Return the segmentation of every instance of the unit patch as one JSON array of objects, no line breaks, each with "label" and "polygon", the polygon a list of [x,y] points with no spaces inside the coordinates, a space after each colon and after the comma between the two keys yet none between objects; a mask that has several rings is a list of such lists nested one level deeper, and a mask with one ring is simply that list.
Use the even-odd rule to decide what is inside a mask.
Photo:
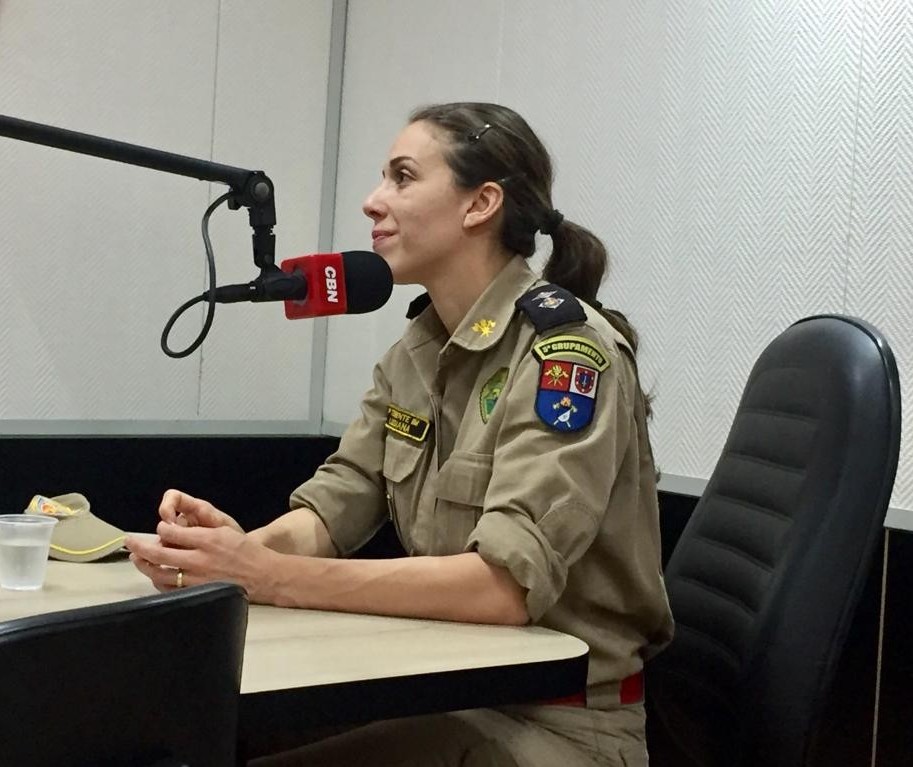
[{"label": "unit patch", "polygon": [[385,428],[397,434],[417,442],[422,442],[426,439],[430,425],[430,420],[405,410],[393,404],[388,404],[387,409],[387,418],[385,424]]},{"label": "unit patch", "polygon": [[485,382],[480,391],[479,403],[480,409],[480,413],[483,423],[487,423],[492,412],[507,380],[509,370],[506,366],[498,370]]},{"label": "unit patch", "polygon": [[569,335],[558,335],[543,340],[533,345],[533,354],[538,360],[543,361],[552,356],[562,356],[575,355],[588,360],[589,364],[601,373],[610,366],[610,361],[604,352],[595,346],[592,341],[584,337]]},{"label": "unit patch", "polygon": [[558,359],[549,359],[542,362],[540,376],[540,381],[535,404],[536,413],[545,424],[558,431],[576,431],[582,429],[592,421],[599,373],[596,369],[580,364]]},{"label": "unit patch", "polygon": [[579,336],[563,335],[545,339],[534,345],[533,354],[541,362],[539,383],[535,404],[535,410],[539,418],[548,426],[557,431],[577,431],[589,425],[593,419],[599,375],[611,365],[607,355],[590,340]]}]

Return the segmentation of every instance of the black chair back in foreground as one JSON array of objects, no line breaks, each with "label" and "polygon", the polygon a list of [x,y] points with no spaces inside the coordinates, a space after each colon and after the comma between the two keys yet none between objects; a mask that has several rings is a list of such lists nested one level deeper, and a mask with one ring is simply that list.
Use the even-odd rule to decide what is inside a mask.
[{"label": "black chair back in foreground", "polygon": [[39,615],[0,623],[0,696],[0,767],[50,767],[180,765],[191,767],[235,767],[240,682],[247,618],[247,595],[238,585],[214,583],[108,604]]},{"label": "black chair back in foreground", "polygon": [[[848,628],[870,568],[893,487],[900,441],[900,394],[897,367],[891,350],[879,331],[862,320],[825,314],[800,320],[767,345],[751,371],[723,452],[667,565],[665,576],[677,632],[669,648],[647,664],[647,696],[651,719],[648,742],[675,746],[681,752],[671,764],[707,767],[800,767],[812,758],[816,730]],[[651,753],[651,765],[667,767],[663,755]]]}]

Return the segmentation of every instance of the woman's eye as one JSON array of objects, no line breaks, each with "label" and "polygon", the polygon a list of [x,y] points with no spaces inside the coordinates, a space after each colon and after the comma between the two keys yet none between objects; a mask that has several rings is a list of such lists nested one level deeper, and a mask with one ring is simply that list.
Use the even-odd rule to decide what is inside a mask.
[{"label": "woman's eye", "polygon": [[412,176],[402,170],[396,170],[393,174],[394,182],[398,185],[402,185],[412,180]]}]

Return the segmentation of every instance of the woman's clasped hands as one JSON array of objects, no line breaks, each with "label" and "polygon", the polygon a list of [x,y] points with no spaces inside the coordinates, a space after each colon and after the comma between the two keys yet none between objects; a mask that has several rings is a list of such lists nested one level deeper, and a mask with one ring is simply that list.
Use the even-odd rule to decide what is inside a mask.
[{"label": "woman's clasped hands", "polygon": [[207,502],[177,490],[167,490],[158,509],[161,519],[157,526],[157,536],[128,536],[124,544],[131,553],[130,559],[140,572],[149,578],[157,590],[165,591],[212,581],[225,581],[238,584],[246,590],[251,601],[258,602],[266,601],[265,584],[275,552],[251,540],[233,518]]}]

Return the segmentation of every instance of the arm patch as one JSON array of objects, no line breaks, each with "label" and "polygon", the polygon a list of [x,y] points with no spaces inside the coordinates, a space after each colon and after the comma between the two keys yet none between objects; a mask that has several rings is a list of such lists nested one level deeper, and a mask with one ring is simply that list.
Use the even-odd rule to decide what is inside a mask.
[{"label": "arm patch", "polygon": [[561,287],[553,284],[547,284],[533,288],[516,301],[516,307],[527,315],[539,334],[550,329],[566,324],[582,322],[586,320],[586,313],[580,302],[572,293]]}]

